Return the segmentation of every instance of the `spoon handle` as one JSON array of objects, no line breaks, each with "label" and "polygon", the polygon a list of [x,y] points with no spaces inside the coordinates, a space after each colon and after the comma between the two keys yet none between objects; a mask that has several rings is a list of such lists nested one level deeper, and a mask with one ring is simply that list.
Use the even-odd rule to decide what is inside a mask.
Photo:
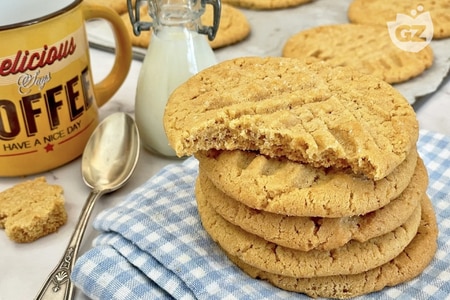
[{"label": "spoon handle", "polygon": [[75,260],[90,216],[96,200],[103,194],[100,191],[92,190],[83,208],[77,224],[66,249],[64,254],[55,268],[49,275],[46,281],[42,287],[35,300],[67,300],[72,299],[73,290],[73,286],[70,278]]}]

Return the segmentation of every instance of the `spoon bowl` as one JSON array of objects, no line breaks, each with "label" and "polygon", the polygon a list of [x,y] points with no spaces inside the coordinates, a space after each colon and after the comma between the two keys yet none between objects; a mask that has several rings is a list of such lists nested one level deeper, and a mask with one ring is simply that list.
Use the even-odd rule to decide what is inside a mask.
[{"label": "spoon bowl", "polygon": [[85,148],[82,158],[82,174],[84,182],[93,189],[107,193],[118,189],[124,185],[132,174],[137,162],[139,154],[139,138],[137,129],[133,119],[126,114],[120,113],[115,113],[109,117],[98,126],[90,138]]},{"label": "spoon bowl", "polygon": [[114,113],[101,122],[93,132],[85,147],[82,157],[81,167],[84,182],[92,189],[82,211],[75,229],[64,254],[56,267],[50,274],[35,299],[67,300],[72,298],[73,288],[70,278],[75,260],[91,213],[96,200],[103,194],[115,191],[124,185],[132,175],[138,160],[140,147],[139,134],[134,120],[128,115],[124,113]]}]

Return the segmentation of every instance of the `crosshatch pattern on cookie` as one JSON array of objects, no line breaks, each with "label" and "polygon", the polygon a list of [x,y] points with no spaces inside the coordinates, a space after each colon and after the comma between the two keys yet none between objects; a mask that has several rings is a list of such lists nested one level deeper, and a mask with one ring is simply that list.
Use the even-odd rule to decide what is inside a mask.
[{"label": "crosshatch pattern on cookie", "polygon": [[304,30],[290,37],[285,44],[282,52],[284,57],[303,58],[310,57],[325,61],[335,66],[347,66],[352,67],[366,74],[371,74],[390,83],[397,83],[406,81],[421,74],[433,64],[433,51],[429,45],[419,52],[406,52],[393,43],[386,27],[355,24],[337,24],[335,25],[326,25]]},{"label": "crosshatch pattern on cookie", "polygon": [[[416,169],[417,163],[417,150],[411,151],[403,162],[385,178],[375,181],[360,176],[356,176],[351,172],[331,168],[325,169],[315,168],[309,165],[295,162],[284,159],[272,159],[254,152],[242,151],[223,151],[211,150],[207,152],[200,151],[195,154],[200,163],[200,167],[216,187],[232,198],[237,200],[252,208],[269,212],[294,216],[341,217],[366,214],[386,205],[393,199],[399,196],[408,185]],[[426,175],[420,170],[420,175],[426,182]]]},{"label": "crosshatch pattern on cookie", "polygon": [[229,150],[254,150],[271,157],[286,157],[291,160],[308,163],[316,167],[350,168],[356,173],[377,180],[385,177],[397,167],[414,147],[418,137],[418,126],[414,111],[404,97],[387,83],[349,68],[331,67],[325,63],[306,63],[296,59],[270,57],[272,58],[241,58],[220,63],[195,75],[173,92],[165,109],[164,126],[169,142],[179,156],[190,155],[200,150],[218,149]]}]

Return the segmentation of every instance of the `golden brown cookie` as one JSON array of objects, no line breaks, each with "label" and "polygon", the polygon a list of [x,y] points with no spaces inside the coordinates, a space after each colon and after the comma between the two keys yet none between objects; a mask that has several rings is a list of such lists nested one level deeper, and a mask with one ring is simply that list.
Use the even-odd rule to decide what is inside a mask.
[{"label": "golden brown cookie", "polygon": [[313,0],[222,0],[222,3],[228,3],[228,4],[245,8],[259,10],[266,10],[279,9],[293,7],[298,6],[305,3],[311,2]]},{"label": "golden brown cookie", "polygon": [[[221,17],[218,30],[215,39],[212,41],[208,41],[211,47],[215,49],[227,46],[244,40],[250,33],[250,26],[244,14],[239,10],[229,5],[222,5]],[[128,30],[132,41],[132,45],[138,47],[147,48],[150,42],[151,36],[150,31],[142,31],[139,36],[134,35],[129,16],[128,13],[121,16]],[[205,12],[201,19],[203,24],[210,26],[212,25],[213,15],[213,10],[211,6],[207,4]],[[147,6],[142,6],[140,10],[140,18],[142,21],[151,22],[152,20],[148,14],[148,10]]]},{"label": "golden brown cookie", "polygon": [[370,74],[378,77],[389,83],[397,83],[406,81],[421,74],[425,70],[431,66],[433,62],[433,52],[430,46],[425,47],[424,49],[418,52],[411,52],[402,50],[392,42],[386,27],[368,25],[352,24],[340,24],[336,25],[327,25],[316,27],[299,32],[288,39],[284,46],[282,54],[286,57],[301,58],[306,58],[311,57],[326,61],[334,66],[348,66],[357,69],[366,74]]},{"label": "golden brown cookie", "polygon": [[339,248],[327,251],[315,250],[307,251],[300,251],[277,245],[245,231],[238,227],[224,220],[211,206],[206,200],[199,197],[197,201],[199,214],[204,227],[213,240],[219,244],[229,255],[237,257],[246,263],[264,271],[285,276],[308,278],[322,276],[327,276],[357,274],[377,267],[388,262],[400,254],[416,235],[421,218],[421,207],[419,204],[411,217],[402,225],[393,231],[386,234],[369,240],[363,243],[352,241]]},{"label": "golden brown cookie", "polygon": [[64,206],[63,191],[61,187],[57,185],[49,185],[46,181],[44,177],[39,177],[32,180],[26,181],[18,184],[0,193],[0,228],[4,228],[7,235],[11,240],[22,243],[27,242],[31,242],[41,237],[56,231],[61,226],[66,223],[67,215]]},{"label": "golden brown cookie", "polygon": [[[416,19],[418,24],[422,25],[426,24],[428,20],[423,20],[418,16],[429,11],[431,17],[431,21],[433,25],[433,38],[438,39],[450,36],[450,3],[447,1],[421,0],[413,0],[409,1],[399,0],[386,1],[382,0],[354,0],[350,5],[348,11],[348,18],[353,23],[380,25],[386,28],[387,22],[396,21],[397,14],[403,14],[409,16],[411,20]],[[415,10],[415,15],[410,14]]]},{"label": "golden brown cookie", "polygon": [[[127,12],[127,0],[84,0],[84,1],[89,3],[108,7],[112,9],[118,13],[118,14],[122,14]],[[134,0],[133,3],[135,2]]]},{"label": "golden brown cookie", "polygon": [[376,180],[383,178],[393,171],[406,157],[416,143],[418,136],[418,126],[414,110],[403,96],[389,84],[372,76],[363,74],[351,68],[331,67],[324,62],[306,63],[298,59],[274,57],[267,58],[255,57],[246,57],[223,62],[202,71],[189,79],[172,93],[165,110],[164,126],[170,144],[179,156],[190,155],[201,150],[217,149],[226,150],[253,150],[271,157],[286,157],[291,160],[307,163],[317,167],[351,168],[354,172]]},{"label": "golden brown cookie", "polygon": [[[206,152],[201,151],[195,154],[199,162],[199,167],[216,187],[232,198],[239,201],[252,208],[274,213],[295,216],[309,216],[333,218],[365,214],[378,209],[386,205],[393,199],[397,198],[408,185],[415,171],[417,163],[417,150],[411,151],[403,162],[386,177],[375,182],[366,178],[355,175],[351,172],[332,168],[315,168],[309,165],[295,162],[282,158],[277,159],[264,156],[254,152],[236,150],[232,151],[222,151],[213,150]],[[422,181],[427,182],[427,174],[422,166],[419,170]]]},{"label": "golden brown cookie", "polygon": [[297,278],[280,275],[271,274],[249,265],[236,257],[229,256],[229,258],[251,277],[269,281],[274,285],[282,289],[295,292],[304,293],[312,297],[339,298],[348,298],[373,292],[408,281],[418,276],[428,265],[431,261],[437,249],[437,239],[438,231],[434,212],[430,201],[425,194],[422,203],[422,219],[417,234],[412,241],[403,251],[400,255],[383,265],[359,274],[351,275],[343,275],[319,277],[307,278]]},{"label": "golden brown cookie", "polygon": [[[216,49],[234,44],[239,42],[243,40],[248,37],[251,31],[251,27],[245,15],[238,9],[226,4],[222,3],[221,17],[218,30],[215,38],[213,41],[209,41],[210,46],[214,49]],[[206,8],[205,13],[202,17],[202,23],[205,25],[212,26],[213,14],[213,9],[209,4]]]},{"label": "golden brown cookie", "polygon": [[398,197],[382,208],[365,215],[358,215],[347,217],[337,218],[298,217],[276,214],[253,209],[229,197],[215,187],[200,168],[196,189],[196,197],[208,202],[225,220],[241,228],[266,240],[282,246],[304,251],[315,249],[320,250],[331,250],[342,246],[351,240],[362,242],[392,231],[406,222],[420,202],[427,187],[427,173],[424,165],[421,161],[418,165],[418,170],[406,190]]}]

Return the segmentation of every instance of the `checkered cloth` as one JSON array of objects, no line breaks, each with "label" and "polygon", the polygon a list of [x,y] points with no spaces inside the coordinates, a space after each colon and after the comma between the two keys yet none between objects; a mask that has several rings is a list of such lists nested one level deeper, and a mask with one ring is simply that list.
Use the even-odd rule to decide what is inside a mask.
[{"label": "checkered cloth", "polygon": [[[102,232],[94,241],[94,247],[77,260],[72,277],[74,284],[92,299],[207,299],[286,299],[294,297],[301,299],[309,299],[305,296],[280,290],[262,281],[251,279],[231,263],[203,229],[198,217],[194,196],[194,185],[197,175],[198,162],[193,158],[189,158],[185,162],[167,166],[142,186],[136,190],[120,204],[99,214],[94,223],[94,227]],[[440,230],[438,250],[434,259],[428,268],[417,278],[409,282],[369,295],[370,299],[448,299],[450,292],[450,137],[421,130],[418,149],[429,171],[430,182],[428,193],[435,207]]]}]

